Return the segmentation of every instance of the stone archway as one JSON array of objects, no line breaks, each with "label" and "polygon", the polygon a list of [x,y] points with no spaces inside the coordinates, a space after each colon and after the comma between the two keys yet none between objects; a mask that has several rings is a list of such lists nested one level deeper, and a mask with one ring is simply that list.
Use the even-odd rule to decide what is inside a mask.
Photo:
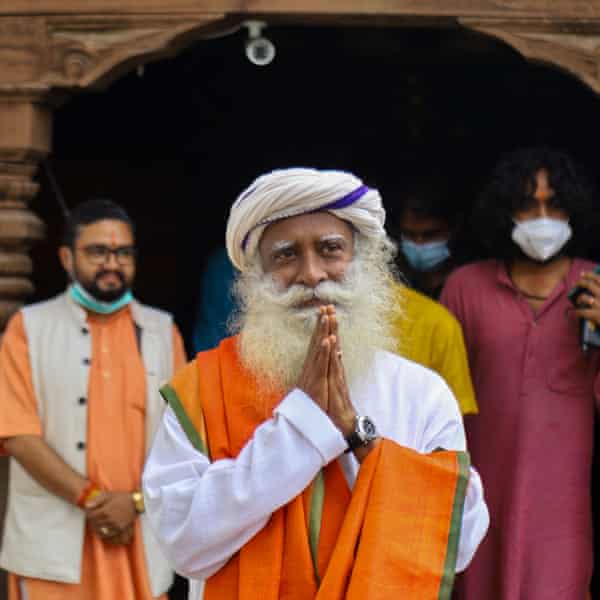
[{"label": "stone archway", "polygon": [[44,224],[27,207],[39,189],[33,179],[39,164],[51,151],[53,109],[78,91],[105,87],[123,73],[149,61],[167,57],[194,41],[236,28],[239,19],[225,17],[221,14],[189,17],[172,17],[147,15],[124,18],[111,16],[91,17],[74,14],[67,17],[0,17],[0,332],[10,316],[33,291],[30,277],[32,266],[27,249],[44,235]]},{"label": "stone archway", "polygon": [[0,9],[0,328],[32,291],[30,277],[32,266],[27,251],[35,241],[43,236],[44,225],[27,207],[39,187],[33,180],[38,164],[51,150],[52,112],[54,107],[78,91],[105,86],[125,72],[146,62],[171,55],[194,41],[235,30],[244,19],[257,16],[270,22],[305,23],[371,24],[389,26],[436,24],[444,26],[461,26],[501,39],[529,59],[550,63],[575,75],[596,92],[600,92],[600,1],[560,0],[550,3],[540,0],[512,0],[503,4],[489,1],[379,0],[366,3],[355,0],[339,0],[323,3],[316,0],[292,1],[256,0],[249,2],[222,0],[93,0],[83,6],[76,0],[4,0]]},{"label": "stone archway", "polygon": [[[267,22],[397,26],[437,25],[451,27],[460,26],[501,39],[529,59],[554,65],[576,76],[596,92],[600,93],[600,0],[585,2],[578,0],[512,0],[502,3],[485,0],[374,0],[366,3],[355,0],[333,0],[325,4],[316,0],[280,1],[255,0],[247,3],[222,0],[89,0],[83,9],[79,0],[3,0],[0,10],[0,332],[8,318],[32,292],[30,277],[33,268],[27,250],[44,235],[44,224],[27,207],[39,189],[34,179],[39,162],[51,152],[53,110],[72,95],[85,90],[102,88],[128,71],[149,61],[167,57],[196,41],[235,30],[245,18],[259,16]],[[4,462],[0,462],[0,513],[3,498]]]},{"label": "stone archway", "polygon": [[468,28],[498,38],[511,46],[526,58],[555,66],[577,77],[595,92],[600,94],[600,24],[596,22],[561,23],[527,20],[516,20],[459,18],[459,23]]}]

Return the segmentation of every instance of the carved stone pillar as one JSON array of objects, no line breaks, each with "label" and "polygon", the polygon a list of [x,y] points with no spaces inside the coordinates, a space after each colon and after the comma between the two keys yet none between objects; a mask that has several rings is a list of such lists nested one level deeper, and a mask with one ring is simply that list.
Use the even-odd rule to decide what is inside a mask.
[{"label": "carved stone pillar", "polygon": [[[33,291],[31,280],[32,264],[28,251],[32,243],[44,236],[44,224],[28,209],[28,204],[38,190],[38,184],[32,180],[39,160],[48,154],[50,148],[51,130],[51,112],[49,108],[41,104],[38,97],[25,94],[5,93],[0,92],[0,332],[4,330],[7,320],[23,303]],[[6,503],[8,464],[6,457],[1,457],[0,462],[0,533],[3,526]],[[0,600],[6,599],[6,574],[0,571]]]},{"label": "carved stone pillar", "polygon": [[38,184],[32,180],[40,159],[48,154],[50,147],[51,113],[49,108],[39,103],[38,99],[25,96],[8,96],[0,97],[0,330],[4,329],[6,322],[12,313],[16,311],[34,290],[30,279],[32,266],[28,251],[33,243],[44,236],[44,226],[40,219],[29,210],[28,204],[38,190]]}]

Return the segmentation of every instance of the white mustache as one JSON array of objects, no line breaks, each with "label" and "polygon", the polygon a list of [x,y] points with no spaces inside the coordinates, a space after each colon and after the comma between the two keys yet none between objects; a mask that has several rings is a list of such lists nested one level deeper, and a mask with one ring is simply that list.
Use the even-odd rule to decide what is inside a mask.
[{"label": "white mustache", "polygon": [[262,291],[263,297],[276,305],[286,309],[294,309],[314,299],[319,300],[326,304],[333,304],[342,308],[349,306],[354,301],[354,296],[352,282],[348,279],[342,282],[326,281],[319,284],[314,288],[299,284],[295,284],[286,289],[282,289],[273,279],[265,282]]},{"label": "white mustache", "polygon": [[240,356],[243,364],[268,389],[291,388],[297,381],[306,357],[307,350],[319,313],[314,305],[307,305],[311,300],[335,305],[346,372],[349,382],[356,380],[367,372],[377,350],[394,350],[398,344],[389,325],[389,311],[394,302],[394,293],[390,285],[391,276],[385,247],[366,247],[358,253],[341,279],[324,281],[314,288],[297,283],[287,288],[257,266],[246,272],[236,282],[235,293],[241,310],[229,323],[230,331],[240,334]]}]

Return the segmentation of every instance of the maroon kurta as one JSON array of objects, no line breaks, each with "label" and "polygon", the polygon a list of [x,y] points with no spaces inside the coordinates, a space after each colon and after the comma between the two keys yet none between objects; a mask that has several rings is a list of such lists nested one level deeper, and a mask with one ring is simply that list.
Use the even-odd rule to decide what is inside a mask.
[{"label": "maroon kurta", "polygon": [[599,398],[598,376],[600,351],[591,349],[585,356],[580,349],[578,323],[566,294],[579,278],[581,271],[593,269],[592,263],[575,259],[566,278],[553,292],[536,314],[512,283],[503,264],[496,261],[479,262],[459,269],[448,279],[441,300],[462,323],[480,414],[465,417],[468,441],[473,463],[481,474],[491,518],[490,530],[458,587],[458,597],[462,600],[585,600],[592,572],[592,535],[590,491],[594,414],[594,397]]}]

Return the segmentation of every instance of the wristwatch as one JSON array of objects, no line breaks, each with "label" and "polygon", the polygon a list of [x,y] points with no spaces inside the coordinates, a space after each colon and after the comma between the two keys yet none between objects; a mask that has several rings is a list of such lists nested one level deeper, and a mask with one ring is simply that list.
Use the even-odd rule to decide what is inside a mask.
[{"label": "wristwatch", "polygon": [[145,507],[143,495],[140,491],[136,490],[136,491],[132,492],[131,496],[135,507],[136,512],[139,514],[143,513],[145,511]]},{"label": "wristwatch", "polygon": [[345,452],[350,452],[362,446],[366,446],[378,437],[378,433],[374,423],[368,416],[356,416],[355,421],[355,429],[349,436],[345,438],[348,445],[348,447]]}]

